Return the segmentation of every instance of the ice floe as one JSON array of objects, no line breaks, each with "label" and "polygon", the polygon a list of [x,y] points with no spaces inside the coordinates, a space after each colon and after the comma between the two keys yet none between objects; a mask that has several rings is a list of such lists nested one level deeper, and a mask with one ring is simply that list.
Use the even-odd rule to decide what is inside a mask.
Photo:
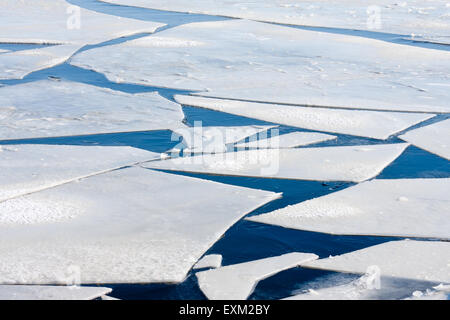
[{"label": "ice floe", "polygon": [[[18,198],[26,207],[29,203],[45,201],[52,205],[47,210],[60,205],[76,208],[81,213],[74,218],[51,223],[0,226],[0,284],[68,284],[76,276],[80,283],[129,283],[180,282],[207,249],[217,241],[229,227],[246,214],[280,196],[275,193],[227,185],[199,179],[163,173],[136,167],[131,167],[89,177],[78,182],[69,183]],[[17,214],[17,206],[0,211],[3,216]]]},{"label": "ice floe", "polygon": [[243,300],[247,299],[254,289],[259,281],[271,276],[281,271],[302,265],[303,263],[317,259],[317,254],[294,252],[278,256],[232,265],[230,265],[214,269],[196,273],[198,279],[199,287],[208,299],[213,300]]},{"label": "ice floe", "polygon": [[334,193],[286,207],[272,212],[248,218],[249,220],[297,229],[336,234],[418,237],[450,239],[450,205],[448,197],[448,190],[450,190],[450,179],[408,179],[392,180],[371,180]]},{"label": "ice floe", "polygon": [[[0,146],[0,201],[26,194],[92,175],[140,162],[159,158],[160,154],[130,147],[77,146],[51,145],[40,145],[6,145]],[[69,207],[57,207],[44,200],[37,202],[29,203],[24,207],[12,206],[13,203],[26,203],[24,199],[10,202],[0,203],[0,224],[17,221],[30,222],[41,220],[42,216],[37,214],[39,208],[53,207],[52,213],[58,212],[60,217],[70,217],[75,209],[68,211]],[[15,207],[16,213],[12,216],[3,215],[3,210],[14,210]]]},{"label": "ice floe", "polygon": [[90,300],[99,298],[113,291],[109,288],[93,286],[94,287],[66,286],[24,285],[0,285],[0,300]]},{"label": "ice floe", "polygon": [[441,283],[450,283],[450,242],[401,240],[403,241],[393,241],[337,256],[305,263],[304,267],[350,273],[365,274],[368,269],[377,270],[378,275],[423,281],[427,281]]},{"label": "ice floe", "polygon": [[0,140],[93,134],[119,132],[170,129],[184,127],[182,123],[184,116],[181,106],[161,97],[155,92],[130,94],[76,82],[44,80],[17,85],[0,87]]},{"label": "ice floe", "polygon": [[441,284],[433,287],[423,291],[423,292],[418,290],[413,292],[412,296],[406,299],[407,300],[450,300],[450,285],[445,285]]},{"label": "ice floe", "polygon": [[440,36],[447,36],[450,25],[448,20],[450,7],[447,1],[423,1],[417,0],[403,1],[391,0],[375,1],[371,3],[355,0],[333,0],[319,1],[303,0],[289,1],[267,0],[262,1],[222,0],[213,2],[197,0],[190,1],[188,7],[184,0],[100,0],[104,2],[155,9],[224,16],[254,20],[305,26],[310,26],[381,32],[396,33],[429,37]]},{"label": "ice floe", "polygon": [[[103,73],[110,81],[127,82],[181,89],[198,90],[195,94],[203,96],[311,106],[406,111],[449,112],[449,92],[445,85],[449,83],[450,52],[395,44],[373,39],[291,28],[245,20],[228,20],[211,22],[191,23],[158,32],[159,43],[163,39],[168,43],[173,40],[173,45],[155,46],[153,35],[115,45],[100,47],[77,54],[71,61],[73,65]],[[196,44],[187,46],[179,38]]]},{"label": "ice floe", "polygon": [[336,136],[325,134],[313,132],[292,132],[286,134],[276,135],[266,139],[252,139],[248,142],[243,142],[236,144],[236,147],[241,148],[255,148],[259,149],[274,148],[291,148],[299,146],[303,146],[313,144],[330,140],[336,139]]},{"label": "ice floe", "polygon": [[435,154],[448,160],[450,160],[450,119],[446,119],[448,120],[441,121],[437,123],[411,130],[398,137],[418,147]]},{"label": "ice floe", "polygon": [[164,24],[113,16],[84,9],[63,0],[54,0],[50,1],[44,0],[1,0],[0,5],[0,21],[2,21],[2,27],[0,31],[0,42],[29,43],[60,43],[94,44],[121,37],[145,32],[149,33],[153,32]]},{"label": "ice floe", "polygon": [[143,166],[150,168],[225,175],[265,177],[292,179],[332,181],[353,181],[358,182],[372,178],[379,173],[402,153],[408,144],[382,144],[378,145],[349,146],[314,148],[280,149],[263,149],[211,154],[206,154],[189,157],[183,157],[147,163]]},{"label": "ice floe", "polygon": [[218,268],[221,266],[222,262],[222,255],[218,254],[211,254],[205,256],[201,259],[194,265],[193,269],[212,268]]},{"label": "ice floe", "polygon": [[316,130],[374,138],[379,139],[386,139],[391,135],[408,128],[413,125],[433,117],[434,115],[406,113],[353,110],[342,110],[332,109],[270,104],[207,98],[202,97],[178,95],[174,98],[181,104],[205,108],[246,117],[254,118],[275,123],[312,130]]}]

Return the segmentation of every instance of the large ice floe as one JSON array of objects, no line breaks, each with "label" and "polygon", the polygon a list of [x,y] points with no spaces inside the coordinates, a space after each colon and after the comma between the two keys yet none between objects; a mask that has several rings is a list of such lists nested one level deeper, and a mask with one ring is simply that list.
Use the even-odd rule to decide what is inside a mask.
[{"label": "large ice floe", "polygon": [[20,0],[0,0],[0,19],[1,23],[0,34],[0,42],[56,44],[94,44],[121,37],[141,33],[151,33],[165,24],[125,18],[99,13],[81,8],[63,0]]},{"label": "large ice floe", "polygon": [[213,243],[217,241],[229,227],[246,214],[280,196],[275,193],[227,185],[199,179],[158,172],[137,167],[131,167],[89,177],[76,182],[69,183],[14,199],[10,206],[7,201],[2,202],[1,215],[13,217],[33,207],[35,215],[48,214],[69,208],[77,213],[72,219],[44,223],[0,225],[0,284],[66,284],[77,269],[80,283],[130,283],[179,282],[183,280],[190,269]]},{"label": "large ice floe", "polygon": [[450,52],[396,44],[366,38],[297,29],[245,20],[229,20],[227,21],[192,23],[161,31],[155,36],[150,36],[114,45],[97,48],[80,53],[70,61],[74,65],[104,73],[109,80],[117,82],[127,82],[183,89],[198,90],[197,95],[278,103],[330,107],[405,111],[450,112],[448,86],[450,69]]},{"label": "large ice floe", "polygon": [[222,262],[222,255],[218,254],[211,254],[205,256],[201,259],[194,265],[193,269],[213,268],[218,268],[221,266]]},{"label": "large ice floe", "polygon": [[110,288],[100,287],[60,286],[22,285],[0,285],[0,299],[3,300],[90,300],[102,297],[112,291]]},{"label": "large ice floe", "polygon": [[317,259],[317,254],[294,252],[288,254],[232,265],[225,266],[215,269],[199,272],[196,274],[200,288],[207,298],[211,300],[245,300],[253,291],[259,281],[271,276],[281,271],[299,266],[306,262]]},{"label": "large ice floe", "polygon": [[130,94],[80,83],[65,81],[42,80],[18,85],[0,87],[0,140],[93,134],[117,132],[142,131],[185,127],[182,123],[184,116],[180,105],[163,98],[154,92]]},{"label": "large ice floe", "polygon": [[313,148],[283,149],[263,149],[211,154],[206,154],[189,157],[184,157],[152,162],[143,165],[149,168],[227,175],[311,180],[344,181],[353,181],[358,182],[369,179],[375,176],[400,155],[409,144],[394,144]]},{"label": "large ice floe", "polygon": [[399,180],[371,180],[337,192],[293,205],[268,213],[248,218],[249,220],[281,226],[289,228],[329,233],[333,234],[394,236],[437,238],[450,240],[450,203],[448,197],[448,190],[450,190],[450,179],[401,179]]},{"label": "large ice floe", "polygon": [[248,142],[237,143],[235,147],[242,148],[255,148],[259,149],[272,148],[289,148],[308,145],[322,142],[335,139],[338,137],[322,133],[312,132],[292,132],[286,134],[276,135],[269,138],[263,139],[252,139]]},{"label": "large ice floe", "polygon": [[450,283],[450,242],[401,240],[403,241],[393,241],[337,256],[304,263],[304,267],[348,273],[365,274],[368,270],[372,270],[371,274],[381,276],[442,283]]},{"label": "large ice floe", "polygon": [[368,111],[356,110],[341,110],[326,108],[320,108],[248,102],[190,96],[176,95],[175,100],[180,104],[210,109],[218,111],[232,114],[290,126],[313,130],[317,130],[380,139],[384,139],[415,124],[433,117],[434,115],[393,112]]},{"label": "large ice floe", "polygon": [[[49,145],[2,145],[0,149],[0,201],[48,188],[92,175],[108,171],[140,162],[157,159],[161,156],[156,153],[130,147],[77,146]],[[38,201],[32,207],[24,207],[21,215],[18,211],[13,215],[7,215],[3,211],[14,210],[16,201],[23,204],[27,201],[22,199],[0,203],[0,224],[11,222],[16,223],[20,221],[24,223],[43,220],[48,216],[45,211],[39,212]],[[59,212],[61,215],[70,216],[70,211],[55,205],[49,214],[49,218],[54,217],[55,212]]]},{"label": "large ice floe", "polygon": [[435,154],[448,160],[450,160],[450,119],[448,119],[443,121],[416,129],[407,132],[399,137],[404,140],[411,143],[418,147]]},{"label": "large ice floe", "polygon": [[104,2],[155,9],[215,15],[295,25],[348,29],[366,30],[378,32],[396,33],[428,39],[432,42],[434,38],[442,38],[440,42],[450,43],[448,32],[450,25],[448,20],[450,13],[450,6],[446,0],[437,0],[427,1],[413,0],[400,2],[395,0],[384,0],[371,3],[365,1],[351,0],[328,0],[322,1],[300,0],[288,0],[284,1],[274,0],[253,1],[233,0],[222,0],[216,1],[194,0],[189,2],[189,7],[184,0],[100,0]]}]

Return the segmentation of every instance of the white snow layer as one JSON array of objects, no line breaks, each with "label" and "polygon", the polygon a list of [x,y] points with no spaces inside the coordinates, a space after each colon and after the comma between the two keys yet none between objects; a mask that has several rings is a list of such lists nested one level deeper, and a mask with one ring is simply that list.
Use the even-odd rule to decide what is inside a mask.
[{"label": "white snow layer", "polygon": [[413,292],[412,296],[404,300],[450,300],[450,285],[445,285],[441,284],[433,287],[423,291],[417,291]]},{"label": "white snow layer", "polygon": [[247,299],[254,289],[259,281],[269,277],[281,271],[295,267],[318,258],[316,254],[306,253],[294,252],[288,254],[232,265],[230,265],[219,268],[196,273],[198,280],[199,286],[202,291],[209,300],[243,300]]},{"label": "white snow layer", "polygon": [[87,10],[71,4],[63,0],[20,0],[0,0],[0,20],[2,24],[0,31],[0,42],[29,43],[53,43],[94,44],[117,38],[145,32],[150,33],[154,31],[163,24],[119,17]]},{"label": "white snow layer", "polygon": [[406,113],[353,110],[340,110],[336,109],[281,105],[238,101],[190,96],[176,95],[175,98],[177,102],[181,104],[205,108],[246,117],[255,118],[261,120],[300,128],[360,136],[379,139],[386,139],[391,135],[432,117],[434,115]]},{"label": "white snow layer", "polygon": [[450,283],[450,242],[401,240],[389,242],[337,256],[305,263],[303,267],[341,272],[363,274],[370,268],[378,270],[378,274],[382,276],[396,277],[400,278],[441,283]]},{"label": "white snow layer", "polygon": [[163,10],[198,13],[231,17],[304,26],[310,26],[358,30],[365,30],[377,32],[397,33],[424,37],[447,36],[450,25],[448,19],[450,11],[448,1],[436,0],[427,1],[413,0],[400,2],[396,0],[379,0],[372,3],[355,0],[328,0],[324,1],[298,0],[293,1],[265,0],[261,1],[223,0],[216,1],[192,0],[187,7],[184,0],[100,0],[104,2]]},{"label": "white snow layer", "polygon": [[21,79],[30,73],[55,66],[64,62],[70,58],[82,46],[78,45],[55,45],[52,46],[27,50],[8,52],[0,55],[0,80],[9,79]]},{"label": "white snow layer", "polygon": [[407,132],[398,137],[418,147],[435,154],[448,160],[450,160],[450,119],[448,119],[443,121],[416,129]]},{"label": "white snow layer", "polygon": [[[0,201],[48,188],[96,174],[140,162],[159,158],[159,154],[130,147],[76,146],[52,145],[38,145],[6,145],[0,146]],[[20,221],[23,223],[36,222],[43,219],[42,214],[46,214],[44,209],[48,207],[53,208],[48,212],[51,218],[56,213],[62,216],[70,216],[72,212],[76,212],[75,208],[68,211],[69,207],[57,206],[43,200],[35,202],[28,202],[27,206],[19,207],[20,203],[26,204],[26,199],[18,199],[7,202],[0,202],[0,225],[11,222],[16,223]],[[4,215],[7,210],[16,210],[14,215]]]},{"label": "white snow layer", "polygon": [[27,208],[30,203],[48,203],[47,207],[35,214],[65,207],[75,208],[80,213],[70,221],[64,220],[53,223],[5,226],[0,226],[0,284],[66,284],[73,280],[73,275],[79,275],[80,283],[128,283],[181,282],[191,268],[211,245],[215,243],[231,225],[256,208],[278,197],[275,193],[233,186],[192,178],[158,172],[136,167],[132,167],[89,177],[78,182],[69,183],[18,198],[16,205],[1,210],[2,215],[14,216],[20,206]]},{"label": "white snow layer", "polygon": [[348,146],[313,148],[281,149],[263,149],[201,155],[189,157],[182,157],[143,164],[145,167],[159,169],[204,173],[241,176],[266,177],[291,179],[337,181],[353,181],[358,182],[369,179],[377,175],[404,151],[408,144],[386,144],[382,145]]},{"label": "white snow layer", "polygon": [[109,288],[99,287],[62,286],[54,286],[22,285],[0,285],[0,300],[92,300],[103,296],[113,291]]},{"label": "white snow layer", "polygon": [[114,45],[101,47],[79,53],[70,61],[74,65],[104,73],[111,81],[137,83],[147,85],[204,91],[195,93],[204,96],[312,106],[406,111],[450,112],[449,97],[450,52],[396,44],[368,38],[297,29],[245,20],[230,20],[210,22],[192,23],[161,31],[156,38],[151,36]]},{"label": "white snow layer", "polygon": [[289,228],[336,234],[353,235],[364,235],[418,237],[450,239],[450,203],[448,197],[448,190],[450,190],[450,179],[426,179],[372,180],[317,198],[309,200],[261,215],[249,217],[248,220],[282,226]]},{"label": "white snow layer", "polygon": [[17,85],[0,87],[0,140],[93,134],[118,132],[166,129],[185,127],[182,123],[184,116],[181,106],[161,97],[155,92],[130,94],[75,82],[44,80]]},{"label": "white snow layer", "polygon": [[193,269],[212,268],[218,268],[221,266],[222,262],[222,255],[218,254],[211,254],[205,256],[201,259],[194,265]]},{"label": "white snow layer", "polygon": [[248,142],[243,142],[236,144],[236,147],[241,148],[275,149],[278,148],[291,148],[299,146],[303,146],[331,140],[338,138],[331,135],[313,132],[292,132],[286,134],[278,135],[265,139],[252,139]]}]

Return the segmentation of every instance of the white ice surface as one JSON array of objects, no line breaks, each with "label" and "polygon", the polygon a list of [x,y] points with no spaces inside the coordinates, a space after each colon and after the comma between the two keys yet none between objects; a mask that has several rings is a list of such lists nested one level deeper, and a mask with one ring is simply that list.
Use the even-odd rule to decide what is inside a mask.
[{"label": "white ice surface", "polygon": [[377,175],[403,152],[408,144],[387,144],[385,145],[348,146],[315,148],[281,149],[263,149],[201,155],[189,157],[181,157],[167,160],[155,161],[143,165],[149,168],[227,175],[310,180],[341,181],[353,181],[358,182],[369,179]]},{"label": "white ice surface", "polygon": [[[0,201],[48,188],[80,178],[132,164],[159,158],[160,154],[130,147],[76,146],[52,145],[37,145],[6,145],[0,146]],[[39,211],[39,204],[44,202],[29,203],[27,207],[23,207],[22,215],[19,211],[12,216],[4,215],[3,211],[13,210],[15,206],[10,206],[15,202],[19,203],[26,200],[12,200],[8,202],[0,202],[0,225],[8,222],[21,221],[25,223],[41,220],[42,216],[36,215],[35,211]],[[72,210],[66,210],[62,207],[53,206],[53,214],[58,211],[61,217],[69,217]]]},{"label": "white ice surface", "polygon": [[289,148],[308,145],[326,141],[336,139],[336,136],[325,134],[313,132],[290,132],[292,133],[283,134],[275,136],[265,139],[251,140],[248,142],[243,142],[236,144],[236,147],[241,148],[254,148],[263,149],[267,148],[271,149],[276,148]]},{"label": "white ice surface", "polygon": [[429,281],[441,283],[450,283],[450,242],[425,241],[401,240],[403,241],[393,241],[370,247],[338,256],[327,258],[305,263],[304,267],[341,272],[362,274],[366,273],[368,267],[375,266],[379,269],[381,276],[395,277],[423,281]]},{"label": "white ice surface", "polygon": [[61,286],[14,285],[0,285],[0,300],[90,300],[98,298],[111,292],[111,288],[99,287]]},{"label": "white ice surface", "polygon": [[75,82],[44,80],[11,86],[0,87],[0,140],[93,134],[119,132],[167,129],[183,127],[182,121],[184,116],[181,106],[161,97],[155,92],[135,94],[130,94]]},{"label": "white ice surface", "polygon": [[450,285],[445,285],[441,284],[433,287],[423,291],[417,291],[413,292],[412,296],[404,300],[450,300]]},{"label": "white ice surface", "polygon": [[232,143],[237,142],[245,138],[268,130],[275,126],[255,126],[235,126],[225,127],[221,126],[201,127],[189,127],[173,130],[177,134],[183,137],[183,140],[187,147],[183,152],[223,152],[227,150],[226,145]]},{"label": "white ice surface", "polygon": [[177,102],[181,104],[205,108],[232,114],[290,126],[308,129],[381,139],[385,139],[394,134],[422,121],[433,117],[433,115],[407,113],[333,109],[258,103],[209,98],[190,96],[176,95],[175,98]]},{"label": "white ice surface", "polygon": [[222,255],[218,254],[209,254],[211,255],[207,255],[202,258],[194,265],[193,269],[212,268],[218,268],[221,266],[222,262]]},{"label": "white ice surface", "polygon": [[[371,2],[356,0],[327,0],[323,1],[301,0],[290,1],[268,0],[254,0],[250,1],[236,0],[221,0],[217,1],[199,0],[191,0],[188,7],[184,0],[100,0],[104,2],[155,9],[215,15],[297,25],[365,30],[376,32],[398,33],[407,35],[412,34],[425,36],[444,35],[448,36],[450,7],[447,0],[433,0],[429,1],[413,0],[406,1],[388,0],[379,0]],[[378,7],[379,16],[377,16],[377,9],[370,9],[371,4]]]},{"label": "white ice surface", "polygon": [[151,33],[164,24],[137,20],[99,13],[74,6],[63,0],[20,0],[0,0],[0,19],[1,23],[0,34],[0,42],[31,43],[61,43],[94,44],[121,37],[146,32]]},{"label": "white ice surface", "polygon": [[309,200],[261,215],[249,217],[248,220],[282,226],[288,228],[335,234],[416,237],[437,238],[450,240],[450,203],[448,193],[450,189],[450,179],[446,179],[426,179],[372,180],[317,198]]},{"label": "white ice surface", "polygon": [[448,160],[450,160],[450,118],[436,123],[413,130],[411,130],[398,137],[418,147],[435,154]]},{"label": "white ice surface", "polygon": [[396,44],[373,39],[297,29],[245,20],[230,20],[210,22],[192,23],[161,31],[156,37],[150,36],[115,45],[97,48],[80,53],[70,61],[74,65],[104,73],[113,82],[128,82],[174,88],[200,90],[197,94],[205,96],[302,105],[386,110],[407,111],[450,112],[449,97],[450,52]]},{"label": "white ice surface", "polygon": [[43,69],[52,67],[62,63],[69,59],[81,46],[79,45],[55,45],[52,46],[27,50],[8,52],[0,55],[0,79],[21,79],[30,73]]},{"label": "white ice surface", "polygon": [[22,204],[26,208],[31,203],[47,203],[40,212],[52,212],[53,208],[70,207],[80,211],[79,215],[69,221],[63,220],[53,223],[5,226],[0,226],[0,284],[43,284],[66,283],[73,278],[74,270],[79,270],[80,283],[129,283],[180,282],[205,251],[219,239],[232,224],[256,208],[278,197],[276,193],[226,185],[210,181],[163,173],[137,167],[133,167],[89,177],[78,182],[70,183],[18,198],[17,205],[1,211],[3,215],[15,215]]},{"label": "white ice surface", "polygon": [[306,253],[295,252],[287,254],[233,265],[230,265],[219,268],[196,273],[198,280],[199,286],[202,291],[209,300],[244,300],[248,298],[260,280],[267,278],[281,271],[295,267],[318,258],[316,254]]}]

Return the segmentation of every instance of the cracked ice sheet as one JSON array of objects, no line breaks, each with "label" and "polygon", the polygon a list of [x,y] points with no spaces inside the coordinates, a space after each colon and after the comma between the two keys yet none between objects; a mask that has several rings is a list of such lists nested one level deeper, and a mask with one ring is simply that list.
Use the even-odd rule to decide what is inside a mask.
[{"label": "cracked ice sheet", "polygon": [[111,81],[134,83],[198,91],[195,95],[267,102],[330,107],[406,111],[450,112],[449,97],[450,52],[389,43],[372,39],[296,29],[244,20],[228,20],[230,21],[192,23],[161,31],[156,37],[150,36],[115,45],[97,48],[80,53],[71,60],[71,64],[102,73]]},{"label": "cracked ice sheet", "polygon": [[[140,162],[159,158],[160,154],[130,147],[77,146],[49,145],[2,145],[0,149],[0,201],[48,188],[91,175],[96,174]],[[33,207],[28,212],[24,211],[23,215],[5,216],[0,210],[0,224],[21,221],[25,223],[39,221],[44,217],[33,214]],[[62,217],[69,217],[72,210],[59,210],[55,207]],[[14,202],[0,203],[1,210],[6,210]],[[37,211],[40,206],[36,206]]]},{"label": "cracked ice sheet", "polygon": [[165,26],[163,24],[119,17],[95,12],[74,6],[63,0],[20,0],[0,0],[0,19],[1,23],[0,34],[0,42],[31,43],[43,44],[50,43],[94,44],[117,38],[145,32],[149,33],[154,32],[158,27]]},{"label": "cracked ice sheet", "polygon": [[259,103],[218,99],[190,96],[176,95],[175,100],[181,104],[205,108],[227,113],[300,128],[360,136],[378,139],[386,139],[391,135],[396,133],[425,120],[432,118],[435,115],[393,112],[366,111],[358,110],[342,110],[326,108],[320,108]]},{"label": "cracked ice sheet", "polygon": [[0,140],[95,134],[103,133],[168,129],[183,127],[182,121],[184,117],[181,106],[161,97],[155,92],[130,94],[75,82],[45,80],[0,88]]},{"label": "cracked ice sheet", "polygon": [[33,72],[55,66],[64,62],[72,56],[82,46],[78,45],[57,45],[53,46],[19,51],[8,52],[0,55],[0,79],[21,79]]},{"label": "cracked ice sheet", "polygon": [[306,253],[294,252],[278,256],[232,265],[225,266],[219,268],[195,273],[198,280],[199,286],[202,291],[209,300],[244,300],[248,298],[260,280],[267,278],[281,271],[299,266],[306,262],[314,260],[318,258],[316,254]]},{"label": "cracked ice sheet", "polygon": [[[163,10],[206,14],[280,23],[297,25],[364,30],[369,30],[375,32],[397,33],[407,35],[412,34],[426,36],[448,35],[450,8],[448,1],[429,1],[413,0],[401,2],[394,0],[379,0],[372,3],[356,0],[334,0],[322,1],[288,0],[284,1],[274,0],[255,1],[229,0],[212,1],[196,0],[190,1],[187,7],[185,0],[100,0],[104,2]],[[372,7],[369,5],[377,5],[378,9]]]},{"label": "cracked ice sheet", "polygon": [[401,240],[403,241],[393,241],[374,246],[337,256],[305,263],[302,267],[340,272],[361,274],[365,274],[368,267],[376,266],[379,269],[381,276],[396,277],[400,278],[441,283],[450,283],[450,242]]},{"label": "cracked ice sheet", "polygon": [[99,287],[95,287],[51,286],[16,285],[0,285],[0,300],[90,300],[98,298],[111,292],[111,288]]},{"label": "cracked ice sheet", "polygon": [[146,168],[224,175],[294,179],[330,181],[351,181],[358,182],[372,178],[378,174],[404,151],[408,144],[390,144],[382,145],[376,145],[312,148],[284,149],[264,149],[201,155],[189,157],[182,157],[143,164]]},{"label": "cracked ice sheet", "polygon": [[255,126],[237,126],[223,127],[219,126],[205,127],[192,127],[173,130],[178,135],[182,136],[187,147],[183,152],[225,152],[227,149],[226,145],[232,143],[240,141],[249,136],[255,135],[261,132],[263,132],[275,127],[275,126]]},{"label": "cracked ice sheet", "polygon": [[218,254],[211,254],[205,256],[201,259],[194,265],[193,269],[212,268],[217,268],[221,267],[222,261],[222,255]]},{"label": "cracked ice sheet", "polygon": [[442,121],[426,126],[413,130],[407,132],[398,137],[418,147],[435,154],[448,160],[450,160],[450,119]]},{"label": "cracked ice sheet", "polygon": [[331,135],[313,132],[292,132],[286,134],[278,135],[265,139],[260,139],[252,141],[239,143],[235,145],[238,148],[256,148],[260,149],[267,148],[271,149],[274,148],[291,148],[299,146],[303,146],[331,140],[338,138]]},{"label": "cracked ice sheet", "polygon": [[81,283],[124,283],[181,282],[198,259],[236,222],[245,215],[260,206],[279,197],[276,193],[227,185],[204,180],[158,172],[137,167],[133,167],[89,177],[76,183],[70,183],[22,197],[17,199],[17,205],[2,211],[4,215],[15,215],[21,207],[19,202],[23,199],[23,205],[26,209],[29,203],[48,203],[42,209],[50,212],[59,207],[73,207],[80,211],[79,215],[69,221],[28,225],[0,226],[0,284],[43,284],[66,283],[72,266],[76,266],[80,270]]},{"label": "cracked ice sheet", "polygon": [[450,189],[450,179],[408,179],[392,180],[371,180],[325,196],[306,201],[264,214],[248,218],[248,220],[295,229],[342,235],[367,235],[413,237],[438,238],[446,240],[450,240],[450,203],[448,193]]}]

